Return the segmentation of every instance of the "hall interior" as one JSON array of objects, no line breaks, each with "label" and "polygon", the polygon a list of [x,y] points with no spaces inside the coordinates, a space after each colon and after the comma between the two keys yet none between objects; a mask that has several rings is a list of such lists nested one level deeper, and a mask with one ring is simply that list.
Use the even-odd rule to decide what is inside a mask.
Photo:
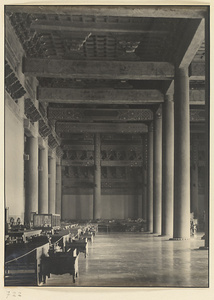
[{"label": "hall interior", "polygon": [[125,5],[111,6],[59,5],[5,5],[5,90],[4,94],[5,172],[5,285],[16,286],[132,286],[209,287],[209,120],[210,116],[209,79],[209,6],[161,6]]}]

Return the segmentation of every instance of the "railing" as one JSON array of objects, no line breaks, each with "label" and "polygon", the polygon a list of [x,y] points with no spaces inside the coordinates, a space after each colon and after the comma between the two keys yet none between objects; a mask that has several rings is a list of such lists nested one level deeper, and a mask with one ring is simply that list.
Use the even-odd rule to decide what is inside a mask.
[{"label": "railing", "polygon": [[45,257],[48,253],[49,247],[49,243],[48,243],[33,249],[28,252],[21,255],[17,257],[15,257],[5,262],[5,286],[36,286],[40,284],[40,275],[39,277],[40,270],[40,266],[41,258],[44,254]]}]

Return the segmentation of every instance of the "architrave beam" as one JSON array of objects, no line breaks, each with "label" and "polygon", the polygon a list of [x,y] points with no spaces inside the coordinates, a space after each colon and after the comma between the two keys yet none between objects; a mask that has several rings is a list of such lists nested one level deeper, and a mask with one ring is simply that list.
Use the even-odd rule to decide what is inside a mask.
[{"label": "architrave beam", "polygon": [[126,80],[130,79],[135,80],[172,80],[174,76],[174,66],[167,62],[160,62],[118,61],[88,61],[72,60],[50,59],[29,58],[23,57],[23,73],[28,76],[43,77],[70,78],[80,78],[111,79],[115,79]]},{"label": "architrave beam", "polygon": [[57,134],[64,133],[64,132],[73,133],[116,133],[114,132],[121,133],[141,133],[148,132],[148,126],[144,124],[140,123],[141,124],[129,123],[82,123],[60,122],[56,122],[56,130]]},{"label": "architrave beam", "polygon": [[95,104],[127,104],[152,103],[163,102],[164,98],[162,93],[158,90],[120,89],[85,89],[63,88],[57,88],[39,87],[37,93],[37,99],[41,102],[63,103],[86,104],[92,103]]},{"label": "architrave beam", "polygon": [[141,24],[137,23],[106,23],[102,22],[102,27],[101,23],[95,22],[88,22],[84,23],[82,22],[60,21],[54,20],[56,21],[44,20],[36,20],[31,23],[30,28],[38,32],[47,33],[51,31],[74,32],[83,32],[97,34],[102,33],[125,34],[160,34],[169,32],[169,27],[167,31],[166,28],[158,27],[154,29],[152,28],[144,29]]},{"label": "architrave beam", "polygon": [[[157,90],[140,90],[132,89],[128,90],[124,89],[107,89],[103,90],[95,89],[80,89],[58,88],[43,88],[39,87],[38,90],[38,94],[37,99],[41,102],[63,103],[66,104],[122,104],[149,104],[160,103],[164,102],[164,98],[162,93]],[[190,104],[204,104],[205,94],[204,90],[190,90]],[[62,111],[59,108],[58,112]]]},{"label": "architrave beam", "polygon": [[[101,166],[106,167],[128,167],[141,167],[143,164],[142,160],[132,160],[134,161],[128,160],[101,160]],[[63,159],[62,162],[62,166],[67,166],[84,167],[89,167],[94,166],[94,160],[75,160]]]}]

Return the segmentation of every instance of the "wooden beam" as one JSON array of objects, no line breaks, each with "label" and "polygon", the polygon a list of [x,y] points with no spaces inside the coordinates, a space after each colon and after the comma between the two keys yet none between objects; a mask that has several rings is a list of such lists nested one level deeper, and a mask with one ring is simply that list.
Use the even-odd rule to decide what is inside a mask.
[{"label": "wooden beam", "polygon": [[[136,179],[139,181],[141,180],[141,179],[140,175],[138,178],[133,178],[122,179],[118,178],[114,179],[113,178],[109,179],[102,179],[102,185],[107,187],[107,186],[111,185],[111,184],[115,186],[117,184],[124,184],[129,183],[136,184]],[[91,178],[84,179],[76,178],[71,178],[63,177],[62,179],[63,187],[73,187],[77,185],[78,183],[81,187],[81,183],[94,183],[93,177]]]},{"label": "wooden beam", "polygon": [[85,145],[77,144],[79,145],[75,144],[70,144],[72,145],[63,145],[62,148],[64,150],[71,150],[86,151],[94,151],[94,145]]},{"label": "wooden beam", "polygon": [[[101,191],[101,195],[141,195],[142,191],[139,187],[137,188],[102,188]],[[83,187],[77,188],[66,188],[66,187],[62,189],[63,193],[63,195],[84,195],[93,196],[93,188],[81,188]]]},{"label": "wooden beam", "polygon": [[158,90],[120,89],[85,89],[63,88],[55,88],[39,87],[37,93],[37,99],[41,102],[65,103],[84,104],[94,103],[101,104],[131,104],[150,103],[163,102],[163,94]]},{"label": "wooden beam", "polygon": [[[108,151],[112,150],[117,151],[138,151],[138,152],[142,150],[142,145],[134,145],[130,142],[132,141],[128,141],[127,145],[114,144],[110,145],[101,144],[101,151]],[[85,151],[94,151],[94,145],[88,145],[76,144],[72,144],[70,145],[66,145],[62,146],[62,149],[65,150]]]},{"label": "wooden beam", "polygon": [[80,160],[82,161],[78,160],[79,161],[75,160],[76,161],[72,160],[68,160],[64,159],[62,161],[62,166],[69,166],[84,167],[89,167],[94,166],[94,160]]},{"label": "wooden beam", "polygon": [[[130,90],[120,89],[116,90],[112,89],[86,89],[88,90],[61,88],[39,88],[37,99],[41,102],[45,102],[83,104],[151,104],[164,102],[163,94],[157,90],[135,90],[137,89]],[[87,119],[88,116],[83,112],[96,111],[96,116],[88,117],[89,120],[93,119],[96,120],[100,120],[99,112],[103,111],[102,109],[98,110],[86,110],[63,108],[49,108],[48,115],[51,118],[61,120],[76,120]],[[118,110],[118,114],[116,115],[117,110],[105,110],[107,114],[102,116],[102,120],[119,120],[124,118],[127,120],[139,119],[137,120],[152,120],[152,114],[150,109],[140,110],[129,109],[131,110]],[[190,104],[203,104],[205,100],[205,90],[190,90]],[[113,114],[113,111],[115,111],[115,117],[108,116],[108,112]]]},{"label": "wooden beam", "polygon": [[126,161],[120,160],[118,161],[114,160],[116,161],[110,160],[102,160],[101,162],[101,166],[104,167],[111,167],[115,166],[124,167],[142,167],[143,165],[143,164],[142,160]]},{"label": "wooden beam", "polygon": [[56,122],[56,130],[57,134],[64,133],[64,132],[75,133],[87,133],[85,132],[92,133],[115,133],[113,132],[122,133],[139,133],[148,132],[148,128],[147,125],[140,123],[142,124],[128,123],[82,123],[60,122]]},{"label": "wooden beam", "polygon": [[178,49],[177,48],[177,53],[175,54],[176,60],[176,64],[178,68],[188,67],[192,61],[194,57],[201,45],[204,40],[205,36],[205,30],[204,19],[200,20],[201,19],[197,20],[193,20],[189,21],[189,25],[185,31]]},{"label": "wooden beam", "polygon": [[[101,166],[104,167],[126,167],[141,167],[143,164],[142,160],[132,160],[134,161],[126,160],[101,160]],[[75,160],[63,159],[62,162],[62,166],[67,166],[84,167],[89,167],[94,166],[94,160]]]},{"label": "wooden beam", "polygon": [[69,15],[88,15],[105,16],[128,17],[141,17],[164,18],[204,18],[208,9],[207,6],[179,6],[173,5],[163,6],[151,5],[153,6],[133,5],[121,5],[103,6],[95,5],[91,6],[81,5],[44,5],[46,6],[38,5],[6,5],[6,12],[15,12],[33,14],[60,14],[68,16]]},{"label": "wooden beam", "polygon": [[118,151],[133,151],[138,152],[142,151],[142,145],[134,145],[130,142],[129,144],[125,145],[120,145],[119,143],[117,144],[107,145],[101,144],[101,150],[106,151],[111,151],[109,150]]},{"label": "wooden beam", "polygon": [[[93,141],[81,140],[77,142],[77,141],[72,139],[72,134],[70,134],[70,139],[68,136],[66,140],[62,138],[63,145],[61,145],[62,149],[65,150],[72,150],[72,148],[74,145],[76,149],[73,150],[81,150],[92,151]],[[106,140],[102,140],[102,144],[101,147],[105,147],[103,149],[107,148],[120,147],[126,148],[129,147],[141,147],[142,143],[142,141],[141,136],[139,139],[133,140],[129,139],[125,140],[111,140],[113,141]],[[84,148],[85,146],[85,150]]]},{"label": "wooden beam", "polygon": [[[114,181],[110,182],[102,181],[101,184],[101,188],[109,189],[114,188],[133,188],[133,189],[140,185],[139,183],[140,182],[123,180],[122,182]],[[71,179],[70,185],[63,185],[63,189],[65,188],[69,189],[78,188],[90,188],[94,186],[94,185],[93,181],[81,181],[83,182],[74,181]]]},{"label": "wooden beam", "polygon": [[23,60],[23,74],[31,76],[67,78],[80,78],[111,79],[116,79],[125,80],[129,79],[136,80],[142,79],[149,80],[171,80],[174,76],[174,66],[167,62],[160,62],[118,61],[88,61],[72,60],[50,59],[28,58],[24,57]]},{"label": "wooden beam", "polygon": [[82,109],[74,108],[76,109],[70,108],[60,108],[50,107],[48,110],[48,119],[60,121],[85,121],[102,121],[106,120],[117,121],[149,121],[153,120],[153,114],[152,110],[148,109]]},{"label": "wooden beam", "polygon": [[[84,116],[84,111],[88,111],[88,110],[79,109],[57,108],[49,108],[48,113],[48,118],[53,119],[59,121],[80,121],[88,122],[109,120],[113,121],[117,120],[122,121],[153,121],[153,112],[148,109],[129,109],[119,110],[107,109],[103,110],[97,109],[92,110],[92,109],[89,110],[94,112],[94,117],[92,114],[90,117]],[[190,103],[192,105],[205,105],[205,94],[204,90],[190,90],[190,94],[191,98]],[[204,110],[202,109],[196,109],[190,108],[190,121],[205,121]],[[84,148],[84,146],[77,145],[69,145],[70,149],[76,150],[80,150],[81,147]],[[108,116],[108,112],[116,112],[115,116]],[[93,145],[89,145],[88,150],[94,150]],[[103,113],[99,116],[100,111]],[[81,150],[86,150],[85,148]],[[118,119],[118,115],[120,116]]]},{"label": "wooden beam", "polygon": [[52,21],[48,20],[39,20],[37,19],[31,23],[30,28],[38,32],[46,33],[52,31],[57,31],[76,32],[81,33],[83,32],[96,34],[103,33],[114,33],[119,34],[117,33],[125,34],[129,33],[134,34],[163,34],[167,33],[170,29],[162,28],[160,24],[160,26],[154,29],[150,27],[150,28],[143,27],[141,23],[115,23],[83,22],[61,21],[56,20]]}]

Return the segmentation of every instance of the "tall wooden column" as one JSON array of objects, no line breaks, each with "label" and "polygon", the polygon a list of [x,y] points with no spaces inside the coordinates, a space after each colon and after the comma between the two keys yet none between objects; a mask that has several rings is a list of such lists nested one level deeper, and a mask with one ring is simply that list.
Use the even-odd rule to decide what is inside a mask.
[{"label": "tall wooden column", "polygon": [[25,220],[28,224],[30,222],[31,212],[38,212],[38,138],[30,137],[28,138],[27,139],[27,146],[29,157],[29,161],[27,162],[26,187],[25,212]]},{"label": "tall wooden column", "polygon": [[153,157],[154,155],[153,162],[153,179],[154,183],[153,190],[154,188],[153,201],[153,233],[161,234],[162,216],[162,112],[160,107],[154,115],[154,148]]},{"label": "tall wooden column", "polygon": [[175,127],[174,134],[175,138],[174,149],[174,230],[173,237],[176,239],[186,239],[190,238],[190,131],[189,108],[189,87],[188,68],[177,68],[175,74],[175,78],[174,85],[175,83],[174,106],[174,112]]},{"label": "tall wooden column", "polygon": [[56,198],[56,160],[55,155],[52,155],[52,157],[49,157],[49,187],[48,204],[48,213],[53,214],[55,214]]},{"label": "tall wooden column", "polygon": [[174,191],[174,108],[173,95],[166,95],[165,100],[163,106],[163,120],[162,153],[162,235],[166,235],[172,237],[173,237],[173,207],[174,197],[173,199]]},{"label": "tall wooden column", "polygon": [[61,172],[61,162],[59,158],[56,165],[56,214],[60,214],[61,216],[61,198],[62,194],[61,189],[62,185]]},{"label": "tall wooden column", "polygon": [[39,163],[40,167],[39,174],[39,201],[38,212],[39,214],[43,214],[48,213],[48,146],[46,145],[47,146],[39,150]]},{"label": "tall wooden column", "polygon": [[100,147],[101,149],[100,135],[99,133],[95,133],[94,136],[94,185],[93,204],[93,219],[100,219],[101,217],[101,152]]},{"label": "tall wooden column", "polygon": [[148,143],[147,138],[145,135],[143,138],[143,159],[142,176],[142,211],[142,218],[145,220],[147,220],[147,141]]},{"label": "tall wooden column", "polygon": [[148,158],[147,177],[147,231],[151,232],[152,234],[153,230],[153,123],[151,123],[148,128]]}]

